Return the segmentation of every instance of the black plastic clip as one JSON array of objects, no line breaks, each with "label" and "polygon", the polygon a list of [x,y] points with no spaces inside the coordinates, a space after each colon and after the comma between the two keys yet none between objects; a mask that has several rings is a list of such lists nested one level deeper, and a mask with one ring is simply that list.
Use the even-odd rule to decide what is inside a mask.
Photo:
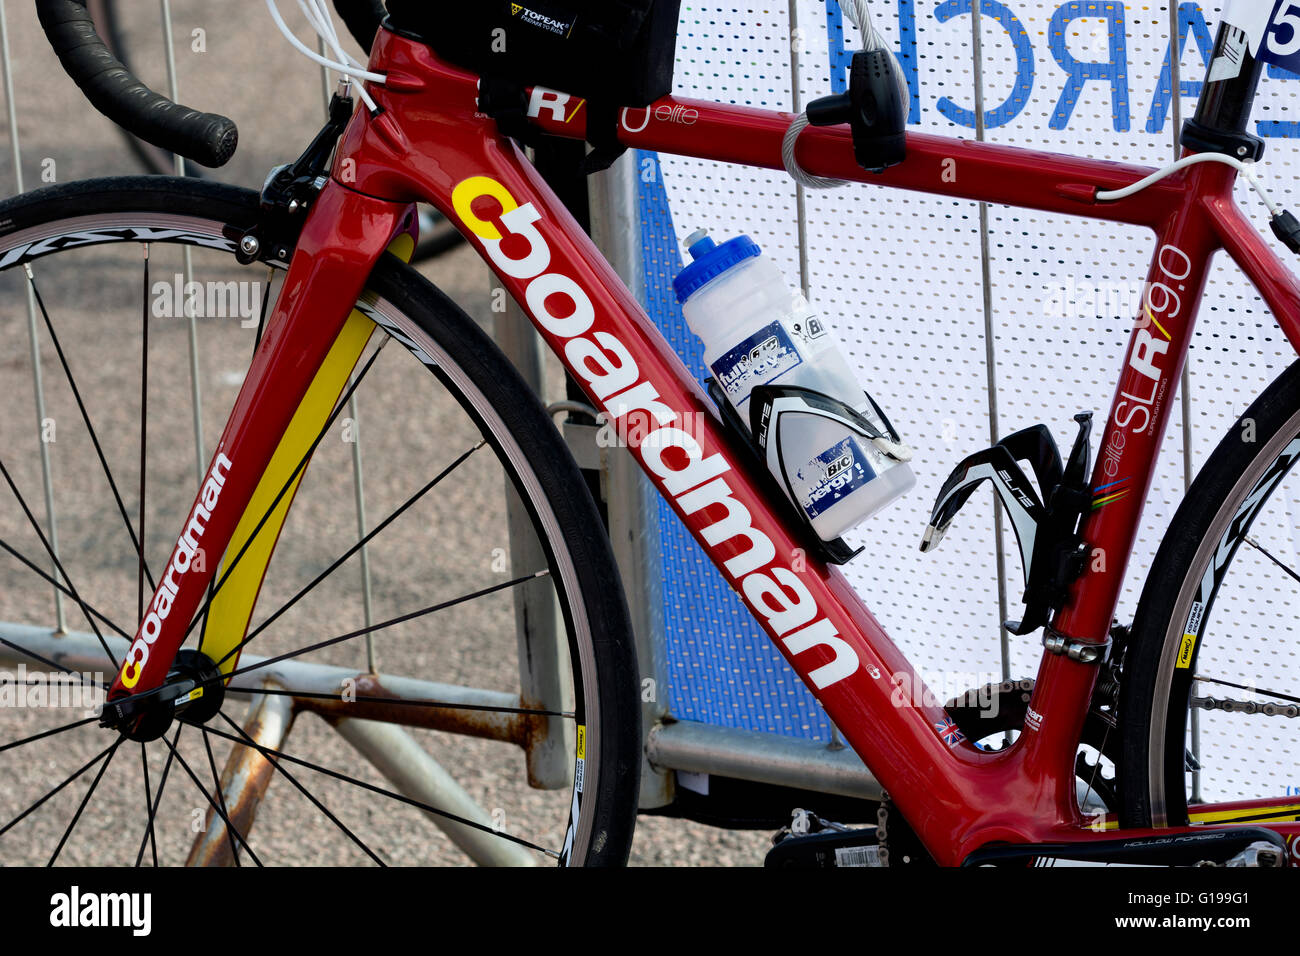
[{"label": "black plastic clip", "polygon": [[828,126],[848,123],[851,128],[856,162],[863,168],[876,173],[904,161],[906,155],[905,116],[893,55],[887,50],[856,51],[851,59],[849,92],[817,99],[809,103],[806,109],[809,125]]},{"label": "black plastic clip", "polygon": [[[1012,434],[991,447],[969,456],[959,464],[941,488],[920,546],[924,553],[936,548],[955,516],[981,481],[990,480],[1009,516],[1021,551],[1025,588],[1022,600],[1025,606],[1021,620],[1003,622],[1009,632],[1023,636],[1045,625],[1051,613],[1067,599],[1069,584],[1082,572],[1088,550],[1079,533],[1082,518],[1090,506],[1089,475],[1091,412],[1074,415],[1078,430],[1069,458],[1063,464],[1052,433],[1042,424]],[[1028,461],[1046,501],[1041,500],[1017,462]]]},{"label": "black plastic clip", "polygon": [[275,167],[269,172],[260,195],[261,216],[258,223],[241,234],[235,253],[237,260],[246,265],[259,259],[287,260],[306,217],[302,215],[325,184],[336,145],[353,115],[353,99],[335,93],[331,100],[327,121],[298,159],[293,162]]}]

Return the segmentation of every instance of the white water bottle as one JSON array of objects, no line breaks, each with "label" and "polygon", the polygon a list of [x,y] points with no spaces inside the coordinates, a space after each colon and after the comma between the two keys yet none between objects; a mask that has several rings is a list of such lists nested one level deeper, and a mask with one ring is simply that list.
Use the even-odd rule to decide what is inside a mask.
[{"label": "white water bottle", "polygon": [[769,467],[821,539],[831,541],[911,488],[916,479],[907,462],[911,454],[863,391],[849,367],[827,322],[812,311],[803,295],[791,292],[777,267],[761,255],[759,247],[747,236],[738,236],[719,245],[698,229],[685,242],[693,259],[674,280],[674,289],[689,328],[704,342],[704,362],[747,427],[751,420],[751,390],[760,385],[787,386],[814,391],[849,406],[873,426],[874,437],[826,408],[811,407],[817,396],[792,395],[772,407],[774,420],[763,437]]}]

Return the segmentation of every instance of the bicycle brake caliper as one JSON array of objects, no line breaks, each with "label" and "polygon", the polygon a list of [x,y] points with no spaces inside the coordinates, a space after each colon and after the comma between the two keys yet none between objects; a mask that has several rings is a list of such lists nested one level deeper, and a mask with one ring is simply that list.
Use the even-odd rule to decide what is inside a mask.
[{"label": "bicycle brake caliper", "polygon": [[306,216],[302,215],[325,184],[333,152],[353,113],[352,97],[336,93],[331,100],[328,119],[301,156],[292,163],[276,166],[268,173],[260,197],[260,215],[257,223],[241,235],[236,250],[236,259],[246,266],[257,259],[288,261]]},{"label": "bicycle brake caliper", "polygon": [[[920,546],[924,553],[936,548],[962,506],[981,482],[989,479],[1010,518],[1021,551],[1025,588],[1022,600],[1025,606],[1021,620],[1004,622],[1009,632],[1023,636],[1045,625],[1051,612],[1061,606],[1068,593],[1068,584],[1082,572],[1088,550],[1078,531],[1090,499],[1088,482],[1090,450],[1091,412],[1073,416],[1079,428],[1068,460],[1063,464],[1055,441],[1047,427],[1040,424],[1014,433],[991,447],[968,456],[957,466],[941,488]],[[1047,502],[1042,501],[1017,462],[1028,461]]]}]

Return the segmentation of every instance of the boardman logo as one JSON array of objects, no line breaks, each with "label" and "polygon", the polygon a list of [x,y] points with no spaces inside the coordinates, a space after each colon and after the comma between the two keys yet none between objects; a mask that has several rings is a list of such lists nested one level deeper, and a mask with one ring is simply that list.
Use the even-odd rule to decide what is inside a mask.
[{"label": "boardman logo", "polygon": [[[596,327],[596,306],[578,281],[553,266],[553,254],[546,235],[550,228],[532,203],[520,204],[504,184],[482,174],[461,180],[452,191],[453,211],[500,274],[518,280],[523,290],[523,305],[541,329],[560,342],[566,359],[621,436],[635,413],[646,413],[656,426],[637,443],[627,442],[708,549],[722,549],[719,564],[736,583],[747,603],[794,659],[819,648],[798,666],[815,688],[824,689],[858,672],[861,662],[853,646],[841,637],[797,572],[778,558],[773,540],[755,524],[748,508],[735,498],[727,477],[733,468],[722,452],[707,454],[700,441],[682,429],[684,414],[663,402],[651,381],[642,375],[630,347],[613,333]],[[485,221],[474,208],[477,199],[488,198],[501,210]],[[508,253],[503,228],[514,240]],[[738,347],[748,351],[753,342]]]}]

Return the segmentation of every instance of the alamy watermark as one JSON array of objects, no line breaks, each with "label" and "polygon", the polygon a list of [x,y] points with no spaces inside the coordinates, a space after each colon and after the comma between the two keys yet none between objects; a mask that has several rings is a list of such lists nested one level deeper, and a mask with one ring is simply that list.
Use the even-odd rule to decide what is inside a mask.
[{"label": "alamy watermark", "polygon": [[19,664],[16,671],[0,670],[0,708],[39,709],[75,709],[84,711],[88,715],[94,715],[103,704],[106,679],[104,673],[61,673],[29,672],[24,664]]},{"label": "alamy watermark", "polygon": [[1138,315],[1142,311],[1143,299],[1146,283],[1138,279],[1098,282],[1076,281],[1073,276],[1067,276],[1065,283],[1049,288],[1042,305],[1042,316],[1066,319],[1109,318],[1119,317],[1130,318]]},{"label": "alamy watermark", "polygon": [[182,274],[175,274],[171,280],[160,280],[152,283],[152,316],[159,318],[238,318],[242,328],[255,328],[260,319],[263,291],[261,283],[250,281],[186,281]]},{"label": "alamy watermark", "polygon": [[920,670],[914,675],[904,672],[892,675],[893,689],[890,702],[896,707],[944,707],[947,702],[959,699],[964,706],[975,706],[982,717],[993,718],[999,714],[1001,676],[991,672],[966,672],[942,670],[928,671]]}]

